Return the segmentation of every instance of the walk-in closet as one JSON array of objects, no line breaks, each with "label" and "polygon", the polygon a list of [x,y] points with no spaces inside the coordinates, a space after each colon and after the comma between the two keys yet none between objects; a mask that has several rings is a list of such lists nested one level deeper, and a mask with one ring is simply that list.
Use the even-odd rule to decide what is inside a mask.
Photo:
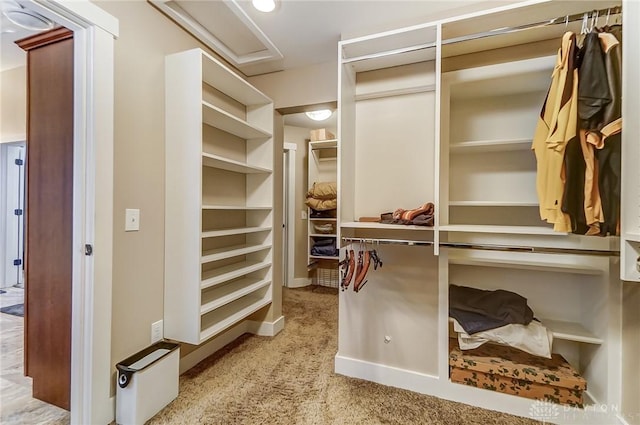
[{"label": "walk-in closet", "polygon": [[[624,18],[620,2],[590,1],[519,5],[341,41],[339,72],[339,217],[343,263],[354,254],[376,251],[385,267],[368,270],[366,287],[354,292],[348,281],[339,295],[339,346],[334,368],[339,373],[531,418],[532,399],[553,402],[549,420],[558,423],[602,423],[616,417],[610,406],[621,406],[623,372],[620,364],[622,279],[640,281],[638,230],[638,144],[624,134],[635,114],[629,101],[620,108],[626,127],[610,138],[602,125],[592,132],[608,137],[602,146],[584,145],[583,169],[563,162],[564,149],[582,148],[575,123],[562,137],[557,136],[560,119],[546,117],[554,107],[570,117],[568,94],[575,93],[577,106],[587,95],[579,91],[577,71],[585,82],[590,69],[586,52],[582,64],[561,75],[568,56],[565,45],[571,34],[578,50],[589,37],[603,45],[612,39],[603,55],[610,80],[620,81],[620,69],[606,61],[627,51],[621,43]],[[508,323],[518,336],[468,332],[484,308],[482,302],[497,303],[501,296],[514,297],[530,317],[486,327],[494,330]],[[549,213],[570,217],[547,193],[560,189],[560,201],[577,198],[576,205],[590,207],[589,193],[598,189],[609,225],[596,215],[591,227],[577,225],[573,215],[566,220],[572,227],[563,229]],[[492,358],[486,342],[497,342],[520,349],[512,363]],[[537,149],[537,137],[550,119],[553,136],[542,140],[545,150],[554,142],[552,167]],[[638,81],[629,75],[638,57],[624,57],[624,93],[638,92]],[[400,218],[410,213],[424,214],[433,202],[434,218],[426,227]],[[612,198],[619,200],[622,179],[621,214],[603,205]],[[581,185],[565,184],[569,172],[582,179]],[[603,167],[613,161],[616,171],[612,174]],[[486,357],[477,357],[478,350],[487,350]]]}]

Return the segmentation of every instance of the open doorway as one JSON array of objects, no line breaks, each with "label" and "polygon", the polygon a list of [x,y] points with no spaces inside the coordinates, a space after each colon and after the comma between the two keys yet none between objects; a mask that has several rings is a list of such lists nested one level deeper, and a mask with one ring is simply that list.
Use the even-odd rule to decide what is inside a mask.
[{"label": "open doorway", "polygon": [[[54,129],[27,137],[27,133],[33,133],[27,114],[29,101],[33,103],[39,89],[29,82],[29,77],[40,62],[27,63],[27,53],[15,44],[28,41],[31,49],[57,42],[51,32],[61,29],[56,23],[12,1],[2,2],[2,107],[12,107],[12,113],[2,113],[3,124],[0,148],[0,256],[0,314],[2,361],[0,372],[3,381],[0,422],[5,423],[65,422],[70,420],[69,405],[71,357],[67,354],[65,362],[59,362],[59,352],[70,352],[71,322],[66,326],[57,318],[71,314],[71,302],[66,303],[67,309],[63,313],[59,290],[45,293],[38,289],[39,297],[28,294],[35,288],[44,288],[40,281],[26,278],[27,262],[27,223],[30,205],[38,202],[28,202],[26,185],[29,180],[37,200],[43,199],[42,195],[55,197],[55,203],[48,208],[40,209],[39,218],[53,217],[71,211],[71,201],[65,209],[61,194],[52,190],[51,186],[35,184],[41,181],[50,182],[56,179],[63,167],[59,157],[40,150],[33,151],[28,145],[33,138],[59,152],[57,129],[65,124],[58,121],[52,122]],[[55,244],[30,243],[32,251],[47,245],[47,252],[68,251],[66,255],[71,258],[71,250],[64,250],[55,236],[61,224],[54,220],[48,227],[37,226],[32,234]],[[73,108],[64,108],[63,89],[56,79],[52,82],[56,86],[54,108],[67,111],[70,133],[67,139],[69,152],[73,147]],[[69,105],[73,103],[73,46],[67,50],[69,78],[67,82]],[[42,390],[43,386],[60,388],[66,402],[51,398],[47,392]],[[39,255],[31,255],[31,265],[45,264],[48,260]],[[30,178],[27,177],[27,159],[35,158]],[[40,70],[42,75],[55,75],[57,70],[49,68]],[[52,331],[51,323],[55,323],[54,328],[67,334],[69,338],[57,338],[61,334]],[[57,279],[57,274],[48,269],[46,281]],[[58,344],[48,345],[45,340],[59,341],[66,346],[59,349]],[[63,383],[56,379],[60,370],[67,382]],[[41,328],[51,336],[43,338],[38,332]],[[50,308],[60,312],[55,315],[45,314]],[[51,367],[43,369],[45,356]],[[36,172],[43,176],[39,179],[34,177]],[[71,277],[67,284],[71,292]],[[57,51],[50,54],[57,56],[61,52]],[[32,222],[43,221],[32,217]],[[52,404],[65,405],[64,409]],[[39,106],[48,102],[37,102]],[[67,267],[71,271],[71,260]]]},{"label": "open doorway", "polygon": [[[309,229],[313,222],[309,220],[309,208],[305,205],[306,195],[310,184],[314,183],[309,181],[309,146],[312,130],[325,129],[330,133],[337,134],[337,121],[336,106],[335,102],[328,104],[302,106],[278,111],[283,115],[285,148],[284,153],[284,180],[285,192],[283,209],[284,213],[284,244],[285,254],[284,271],[286,286],[293,288],[319,284],[323,286],[337,286],[337,261],[314,261],[310,256],[310,250],[313,245]],[[308,117],[304,112],[327,108],[332,112],[328,118],[322,121],[316,121]],[[318,272],[320,266],[324,272]],[[334,244],[339,245],[337,239]]]}]

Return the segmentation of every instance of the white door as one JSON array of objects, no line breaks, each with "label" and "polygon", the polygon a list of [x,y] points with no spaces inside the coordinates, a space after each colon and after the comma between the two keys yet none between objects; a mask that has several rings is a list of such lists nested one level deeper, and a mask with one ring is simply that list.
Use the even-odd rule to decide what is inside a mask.
[{"label": "white door", "polygon": [[5,237],[3,241],[4,247],[3,266],[2,287],[18,285],[23,284],[23,266],[24,262],[23,253],[24,225],[24,180],[25,158],[25,148],[23,144],[11,145],[5,145],[4,166],[6,173],[5,185],[2,189],[6,201],[3,215],[5,231]]},{"label": "white door", "polygon": [[283,286],[290,287],[294,279],[295,249],[295,188],[296,184],[295,179],[295,156],[297,144],[292,143],[284,143],[283,168],[283,264]]}]

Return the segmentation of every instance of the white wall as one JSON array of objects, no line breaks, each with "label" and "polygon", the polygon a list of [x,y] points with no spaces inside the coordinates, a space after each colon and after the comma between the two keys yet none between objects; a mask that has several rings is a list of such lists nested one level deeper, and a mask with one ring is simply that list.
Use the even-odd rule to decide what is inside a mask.
[{"label": "white wall", "polygon": [[276,109],[283,108],[337,101],[337,62],[329,62],[320,64],[256,76],[248,78],[249,82],[273,99]]},{"label": "white wall", "polygon": [[26,88],[26,66],[22,66],[0,72],[0,91],[1,95],[0,110],[0,142],[24,141],[26,138],[26,101],[27,97]]}]

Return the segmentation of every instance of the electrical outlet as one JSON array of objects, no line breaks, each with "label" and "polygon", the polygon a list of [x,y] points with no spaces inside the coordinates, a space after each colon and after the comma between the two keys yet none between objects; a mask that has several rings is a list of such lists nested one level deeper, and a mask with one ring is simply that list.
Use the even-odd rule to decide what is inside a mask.
[{"label": "electrical outlet", "polygon": [[139,209],[125,209],[125,231],[139,231],[140,211]]},{"label": "electrical outlet", "polygon": [[152,344],[163,339],[163,320],[160,320],[151,324],[151,342]]}]

